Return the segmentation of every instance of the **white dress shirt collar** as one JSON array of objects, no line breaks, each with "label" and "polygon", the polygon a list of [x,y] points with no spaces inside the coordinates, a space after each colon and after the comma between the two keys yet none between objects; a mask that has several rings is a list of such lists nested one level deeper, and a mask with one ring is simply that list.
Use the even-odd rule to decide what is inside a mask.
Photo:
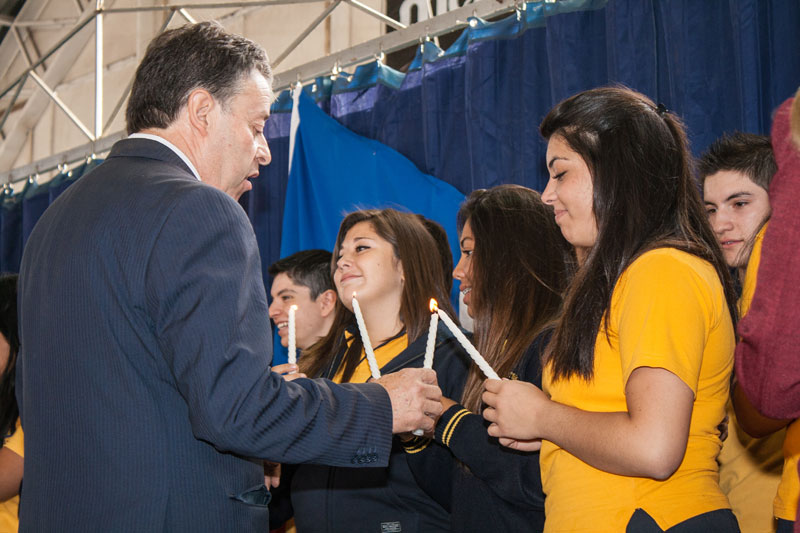
[{"label": "white dress shirt collar", "polygon": [[202,181],[201,177],[192,163],[186,155],[178,148],[173,144],[164,138],[157,135],[142,133],[134,133],[128,136],[129,139],[140,138],[147,139],[158,142],[169,148],[179,156],[184,161],[198,181]]}]

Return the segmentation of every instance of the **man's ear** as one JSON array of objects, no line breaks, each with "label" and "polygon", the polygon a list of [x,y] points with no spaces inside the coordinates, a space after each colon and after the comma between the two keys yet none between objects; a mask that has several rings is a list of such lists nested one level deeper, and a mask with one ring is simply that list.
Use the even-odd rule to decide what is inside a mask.
[{"label": "man's ear", "polygon": [[317,302],[320,307],[320,313],[323,318],[326,318],[334,311],[336,302],[338,297],[337,292],[331,289],[329,289],[321,293],[317,298]]},{"label": "man's ear", "polygon": [[190,92],[188,97],[185,111],[187,112],[189,122],[193,130],[197,131],[203,136],[207,135],[213,119],[211,115],[218,104],[211,94],[206,89],[198,88]]}]

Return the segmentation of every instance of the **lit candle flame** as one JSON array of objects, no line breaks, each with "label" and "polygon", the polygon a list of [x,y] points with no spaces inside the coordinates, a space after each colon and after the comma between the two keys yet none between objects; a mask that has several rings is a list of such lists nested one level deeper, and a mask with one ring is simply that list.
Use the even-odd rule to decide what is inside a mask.
[{"label": "lit candle flame", "polygon": [[436,313],[438,310],[438,304],[436,300],[432,298],[430,300],[429,306],[431,313]]}]

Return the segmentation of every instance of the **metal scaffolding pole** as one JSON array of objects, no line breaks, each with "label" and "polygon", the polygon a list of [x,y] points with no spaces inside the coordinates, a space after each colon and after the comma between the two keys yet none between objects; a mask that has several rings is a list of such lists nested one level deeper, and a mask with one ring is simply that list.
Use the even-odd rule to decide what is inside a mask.
[{"label": "metal scaffolding pole", "polygon": [[186,9],[182,8],[177,10],[177,11],[189,24],[193,24],[197,23],[196,19],[190,15]]},{"label": "metal scaffolding pole", "polygon": [[405,29],[407,26],[384,14],[356,0],[345,0],[348,4],[380,20],[389,26],[397,30]]},{"label": "metal scaffolding pole", "polygon": [[347,49],[276,74],[274,78],[273,87],[276,92],[288,87],[299,80],[303,82],[311,80],[319,76],[330,74],[335,66],[342,68],[372,60],[382,52],[389,53],[400,50],[427,38],[432,38],[467,26],[469,17],[489,18],[513,11],[516,4],[493,0],[476,0],[476,1],[430,19],[421,21],[400,30],[395,31]]},{"label": "metal scaffolding pole", "polygon": [[[122,131],[104,137],[126,100],[133,83],[132,79],[117,102],[105,124],[103,124],[103,84],[104,66],[103,39],[105,16],[112,14],[165,11],[170,12],[160,30],[164,31],[177,12],[190,23],[196,20],[187,10],[233,8],[245,12],[270,6],[311,3],[321,0],[260,0],[202,3],[180,3],[151,6],[107,8],[104,0],[95,0],[95,10],[83,14],[80,18],[31,21],[0,21],[0,25],[10,26],[29,67],[0,92],[0,99],[13,90],[12,98],[0,121],[1,132],[13,108],[28,77],[32,78],[89,140],[89,144],[53,155],[26,166],[0,173],[0,183],[9,183],[39,172],[47,172],[60,164],[75,162],[92,153],[103,153],[117,140],[125,136]],[[476,0],[472,3],[414,24],[408,27],[357,0],[335,0],[273,61],[273,67],[278,65],[321,23],[342,3],[347,3],[397,30],[353,47],[307,63],[275,75],[274,88],[278,92],[298,80],[305,81],[330,73],[335,66],[348,67],[372,59],[380,54],[392,52],[465,26],[470,16],[487,18],[511,11],[515,8],[515,4],[498,0]],[[35,71],[93,20],[95,24],[95,83],[94,132],[90,131]],[[39,58],[31,57],[17,28],[73,25],[70,30]],[[432,15],[432,5],[427,0],[429,15]]]},{"label": "metal scaffolding pole", "polygon": [[272,63],[273,68],[278,66],[307,36],[341,4],[342,0],[337,0],[327,8],[293,41]]},{"label": "metal scaffolding pole", "polygon": [[103,70],[104,66],[103,55],[103,28],[104,16],[102,11],[103,9],[103,0],[97,0],[96,6],[95,25],[95,91],[94,124],[94,139],[101,138],[103,131]]},{"label": "metal scaffolding pole", "polygon": [[42,174],[57,169],[60,165],[71,164],[82,161],[94,154],[102,154],[108,151],[114,143],[122,139],[126,136],[125,132],[117,132],[96,141],[87,143],[82,145],[39,160],[33,163],[19,167],[11,171],[0,173],[0,184],[8,184],[24,180],[36,174]]},{"label": "metal scaffolding pole", "polygon": [[92,133],[80,120],[72,111],[42,79],[34,71],[30,71],[29,75],[44,91],[53,101],[67,116],[87,137],[91,141],[97,140]]},{"label": "metal scaffolding pole", "polygon": [[31,72],[36,68],[44,63],[44,61],[48,59],[66,43],[71,39],[94,19],[94,12],[82,20],[50,49],[29,67],[26,71],[21,74],[7,87],[0,93],[0,98],[4,97],[16,84],[20,80]]},{"label": "metal scaffolding pole", "polygon": [[27,80],[27,76],[18,82],[17,88],[13,95],[9,104],[0,120],[0,132],[3,131],[4,126],[14,107],[19,97],[21,91],[24,85]]},{"label": "metal scaffolding pole", "polygon": [[138,12],[178,10],[185,9],[217,9],[233,7],[264,7],[272,5],[301,4],[300,3],[318,2],[321,0],[259,0],[257,1],[241,1],[223,2],[203,4],[194,3],[176,4],[168,4],[160,6],[150,6],[111,8],[105,10],[106,14],[123,13],[131,13]]}]

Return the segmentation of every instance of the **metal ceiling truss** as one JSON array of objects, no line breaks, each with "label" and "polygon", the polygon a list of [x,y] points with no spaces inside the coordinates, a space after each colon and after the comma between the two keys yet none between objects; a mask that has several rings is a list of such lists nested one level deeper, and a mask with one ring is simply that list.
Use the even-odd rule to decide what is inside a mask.
[{"label": "metal ceiling truss", "polygon": [[[168,13],[159,33],[165,29],[177,14],[190,23],[196,22],[189,10],[235,8],[239,10],[220,18],[221,22],[260,9],[271,6],[317,2],[322,0],[278,0],[234,1],[211,3],[188,3],[118,8],[110,7],[114,0],[94,0],[94,7],[89,9],[76,0],[77,7],[81,14],[74,19],[20,20],[21,12],[14,21],[0,20],[0,25],[9,26],[17,44],[17,53],[23,54],[28,68],[0,92],[0,99],[12,94],[0,119],[0,133],[4,139],[0,147],[0,164],[2,166],[4,149],[11,139],[3,134],[7,120],[15,106],[26,81],[31,78],[39,87],[80,130],[90,142],[83,145],[39,160],[33,163],[11,170],[0,172],[0,185],[10,184],[84,160],[88,157],[108,151],[113,143],[125,136],[123,131],[105,135],[126,100],[133,83],[132,78],[118,100],[105,124],[102,123],[103,111],[103,32],[105,17],[109,15],[162,11]],[[478,0],[451,11],[433,17],[430,0],[426,2],[429,18],[408,26],[356,0],[334,0],[314,20],[272,63],[275,68],[305,40],[340,4],[347,4],[370,15],[396,30],[361,44],[275,75],[274,88],[279,90],[299,81],[306,81],[342,68],[357,64],[466,26],[469,16],[487,18],[514,10],[518,4],[496,0]],[[49,83],[45,78],[50,69],[45,69],[45,63],[93,21],[95,26],[95,100],[93,129],[86,126],[58,96],[55,90],[61,79]],[[60,40],[43,54],[39,54],[29,32],[30,28],[66,27],[71,27]],[[31,55],[20,31],[23,27],[28,33],[28,39],[37,57]]]}]

